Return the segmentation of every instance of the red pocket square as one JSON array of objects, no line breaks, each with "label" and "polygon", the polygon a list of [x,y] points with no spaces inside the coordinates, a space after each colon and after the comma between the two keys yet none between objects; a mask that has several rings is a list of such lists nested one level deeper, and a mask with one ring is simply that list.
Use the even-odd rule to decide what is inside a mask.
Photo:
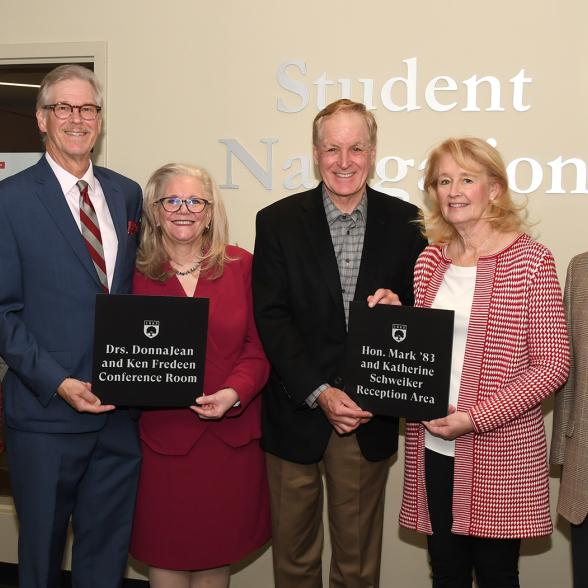
[{"label": "red pocket square", "polygon": [[127,226],[127,230],[129,235],[135,235],[137,232],[139,227],[139,223],[137,221],[133,220],[129,220]]}]

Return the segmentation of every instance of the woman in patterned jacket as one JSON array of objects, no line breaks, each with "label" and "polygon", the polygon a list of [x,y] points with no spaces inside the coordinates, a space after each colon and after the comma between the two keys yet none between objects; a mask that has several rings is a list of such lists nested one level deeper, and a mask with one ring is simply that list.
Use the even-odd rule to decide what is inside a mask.
[{"label": "woman in patterned jacket", "polygon": [[552,530],[549,508],[547,452],[540,402],[565,382],[568,371],[569,353],[564,311],[554,261],[550,251],[523,232],[524,221],[520,209],[511,199],[504,163],[496,149],[478,138],[448,139],[431,152],[425,174],[425,187],[432,201],[430,214],[424,222],[425,232],[431,243],[420,256],[415,267],[415,306],[455,310],[449,408],[446,417],[422,423],[407,423],[404,490],[399,524],[427,534],[434,587],[470,587],[474,571],[479,587],[519,587],[518,564],[520,539],[548,535]]}]

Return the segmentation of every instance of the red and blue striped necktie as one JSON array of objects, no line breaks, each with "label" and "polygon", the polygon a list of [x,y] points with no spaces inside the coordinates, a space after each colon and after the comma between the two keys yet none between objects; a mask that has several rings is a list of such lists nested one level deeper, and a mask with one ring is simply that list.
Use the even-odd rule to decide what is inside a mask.
[{"label": "red and blue striped necktie", "polygon": [[104,292],[109,292],[102,240],[97,216],[93,205],[88,194],[88,183],[83,180],[78,180],[77,185],[80,191],[80,209],[81,231],[83,237],[87,248],[90,254]]}]

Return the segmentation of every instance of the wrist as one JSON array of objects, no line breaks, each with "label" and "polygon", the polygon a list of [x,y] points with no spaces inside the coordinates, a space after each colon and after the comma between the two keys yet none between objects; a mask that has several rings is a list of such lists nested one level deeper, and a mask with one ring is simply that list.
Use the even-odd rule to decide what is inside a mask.
[{"label": "wrist", "polygon": [[318,400],[320,396],[325,390],[329,388],[329,384],[323,383],[312,392],[305,400],[306,404],[311,408],[316,408],[318,404]]},{"label": "wrist", "polygon": [[328,403],[329,398],[333,389],[330,385],[326,384],[324,389],[321,392],[317,399],[317,404],[321,406],[321,407]]},{"label": "wrist", "polygon": [[227,391],[230,395],[231,408],[234,408],[240,406],[240,399],[238,394],[236,390],[232,388],[226,388]]}]

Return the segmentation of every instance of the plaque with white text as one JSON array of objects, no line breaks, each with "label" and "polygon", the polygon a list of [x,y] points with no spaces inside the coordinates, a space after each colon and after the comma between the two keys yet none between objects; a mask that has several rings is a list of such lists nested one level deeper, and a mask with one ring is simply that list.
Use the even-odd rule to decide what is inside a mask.
[{"label": "plaque with white text", "polygon": [[403,417],[412,420],[429,420],[447,415],[451,364],[454,316],[454,311],[403,306],[378,305],[371,309],[363,302],[352,302],[350,306],[347,360],[347,371],[345,377],[345,391],[360,407],[373,413]]},{"label": "plaque with white text", "polygon": [[183,297],[124,295],[96,295],[96,303],[92,390],[103,404],[113,404],[117,406],[168,407],[186,407],[194,404],[195,398],[203,393],[203,386],[208,320],[208,299]]}]

